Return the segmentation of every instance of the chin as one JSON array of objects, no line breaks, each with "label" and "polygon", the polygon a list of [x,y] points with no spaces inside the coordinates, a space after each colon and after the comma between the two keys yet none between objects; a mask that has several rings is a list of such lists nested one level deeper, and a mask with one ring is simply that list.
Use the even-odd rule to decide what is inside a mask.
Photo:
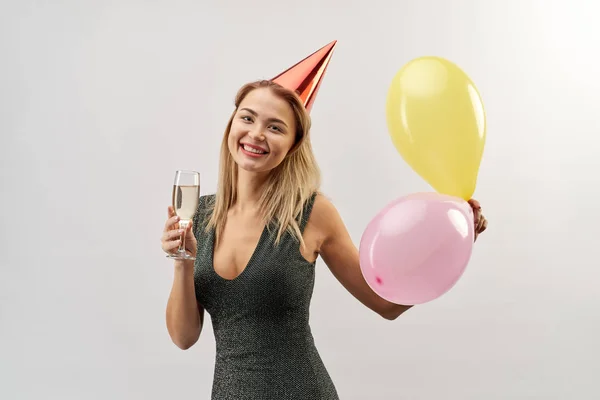
[{"label": "chin", "polygon": [[246,161],[235,160],[236,162],[237,167],[243,170],[250,172],[262,172],[263,168],[259,166],[252,163],[244,162]]},{"label": "chin", "polygon": [[239,170],[243,170],[247,173],[259,175],[263,175],[268,174],[273,170],[273,168],[267,167],[260,167],[252,165],[248,165],[244,163],[237,163],[237,166]]}]

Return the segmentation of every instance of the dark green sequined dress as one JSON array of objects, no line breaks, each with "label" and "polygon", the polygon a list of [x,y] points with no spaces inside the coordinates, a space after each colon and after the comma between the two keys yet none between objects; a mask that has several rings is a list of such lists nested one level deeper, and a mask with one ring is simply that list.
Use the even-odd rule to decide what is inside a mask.
[{"label": "dark green sequined dress", "polygon": [[[276,231],[264,229],[256,248],[243,272],[233,280],[224,279],[214,271],[213,264],[214,230],[204,233],[207,204],[215,198],[211,196],[201,196],[199,209],[194,218],[194,230],[198,243],[194,274],[196,295],[197,299],[211,317],[216,343],[216,356],[212,392],[212,400],[335,400],[339,398],[334,385],[317,351],[309,325],[309,308],[315,280],[315,263],[308,262],[301,254],[298,241],[286,233],[275,248],[273,244]],[[303,233],[315,199],[314,194],[305,205],[302,219],[297,220]]]}]

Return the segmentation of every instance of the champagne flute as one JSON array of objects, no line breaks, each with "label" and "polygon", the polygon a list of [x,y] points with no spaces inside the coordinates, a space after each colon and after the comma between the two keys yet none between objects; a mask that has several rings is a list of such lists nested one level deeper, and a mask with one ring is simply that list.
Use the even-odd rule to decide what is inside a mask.
[{"label": "champagne flute", "polygon": [[175,253],[171,253],[166,256],[169,258],[180,260],[195,260],[195,257],[187,253],[185,249],[186,230],[196,211],[199,203],[200,187],[200,173],[193,171],[177,170],[175,176],[172,195],[172,203],[175,214],[180,217],[179,225],[184,231],[181,238],[181,243],[178,249]]}]

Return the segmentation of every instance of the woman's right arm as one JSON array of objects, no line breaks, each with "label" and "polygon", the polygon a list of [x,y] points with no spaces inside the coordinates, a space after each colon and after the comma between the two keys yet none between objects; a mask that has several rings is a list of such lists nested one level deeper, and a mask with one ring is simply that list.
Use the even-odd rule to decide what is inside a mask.
[{"label": "woman's right arm", "polygon": [[196,343],[199,338],[202,329],[204,314],[204,310],[201,305],[197,302],[196,298],[193,273],[194,269],[193,261],[184,261],[176,260],[174,268],[174,279],[166,310],[166,321],[169,334],[173,342],[180,348],[184,350],[188,349]]},{"label": "woman's right arm", "polygon": [[[204,318],[204,309],[197,301],[196,297],[194,279],[194,260],[174,260],[174,278],[166,309],[166,323],[168,332],[175,345],[182,349],[188,349],[196,343],[199,338]],[[194,234],[192,223],[188,225],[186,232],[182,232],[179,226],[179,219],[175,214],[173,208],[168,206],[168,216],[161,240],[163,251],[169,253],[179,248],[181,235],[185,234],[185,247],[190,254],[196,255],[197,241]]]}]

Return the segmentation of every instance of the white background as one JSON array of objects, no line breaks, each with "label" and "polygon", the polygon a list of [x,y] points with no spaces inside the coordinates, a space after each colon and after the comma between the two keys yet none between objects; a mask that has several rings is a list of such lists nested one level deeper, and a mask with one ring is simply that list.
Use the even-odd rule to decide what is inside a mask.
[{"label": "white background", "polygon": [[392,323],[376,316],[346,292],[320,260],[311,316],[316,343],[343,399],[471,400],[520,399],[598,399],[600,335],[598,174],[600,92],[598,6],[592,1],[452,1],[442,0],[354,2],[326,0],[308,1],[13,1],[2,1],[0,16],[0,118],[2,179],[0,277],[0,398],[7,399],[209,399],[212,380],[215,344],[209,318],[199,342],[187,352],[174,347],[166,331],[164,313],[172,281],[172,263],[165,258],[159,244],[175,169],[195,169],[202,173],[202,195],[215,190],[219,146],[236,91],[244,82],[273,76],[334,39],[340,40],[312,112],[314,148],[324,175],[324,191],[338,207],[357,245],[368,222],[385,204],[402,195],[430,189],[404,162],[392,145],[385,124],[385,97],[391,77],[409,60],[426,54],[446,57],[465,69],[480,90],[487,112],[488,138],[475,195],[489,220],[489,229],[480,239],[465,275],[451,291],[434,302],[416,307]]}]

